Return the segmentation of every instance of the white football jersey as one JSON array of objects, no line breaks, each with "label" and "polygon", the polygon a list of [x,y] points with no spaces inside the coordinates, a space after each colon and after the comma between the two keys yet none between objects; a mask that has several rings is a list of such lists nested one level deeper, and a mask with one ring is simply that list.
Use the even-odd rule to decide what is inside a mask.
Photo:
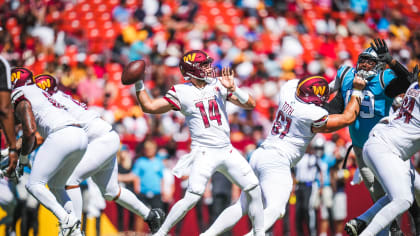
[{"label": "white football jersey", "polygon": [[97,112],[92,110],[88,110],[86,104],[83,103],[74,99],[70,96],[58,90],[52,97],[61,104],[66,107],[70,114],[80,122],[83,128],[86,132],[90,141],[99,136],[112,130],[112,126],[108,123],[100,118],[100,114]]},{"label": "white football jersey", "polygon": [[224,147],[230,145],[230,129],[226,109],[226,103],[229,95],[227,90],[216,77],[213,82],[207,85],[203,88],[196,88],[191,82],[183,84],[174,85],[167,93],[164,98],[185,115],[187,125],[188,125],[192,141],[192,146],[196,145],[210,147]]},{"label": "white football jersey", "polygon": [[371,134],[379,137],[387,143],[390,148],[404,160],[408,159],[418,151],[420,150],[420,90],[417,82],[410,85],[404,97],[402,106],[392,116],[388,125],[376,125],[372,131]]},{"label": "white football jersey", "polygon": [[280,93],[279,105],[273,125],[270,133],[262,144],[263,147],[269,147],[278,149],[282,154],[283,156],[286,155],[293,166],[299,161],[304,154],[307,147],[314,135],[311,130],[311,126],[319,127],[324,126],[328,119],[328,112],[324,109],[314,104],[308,104],[301,101],[296,97],[296,90],[299,80],[295,79],[289,81],[282,86]]},{"label": "white football jersey", "polygon": [[22,100],[26,100],[30,102],[32,107],[32,111],[34,115],[37,126],[37,129],[41,136],[45,138],[51,133],[66,126],[74,124],[81,124],[69,114],[64,106],[58,102],[53,98],[46,92],[34,84],[30,85],[19,87],[13,90],[12,95],[12,101],[15,106]]}]

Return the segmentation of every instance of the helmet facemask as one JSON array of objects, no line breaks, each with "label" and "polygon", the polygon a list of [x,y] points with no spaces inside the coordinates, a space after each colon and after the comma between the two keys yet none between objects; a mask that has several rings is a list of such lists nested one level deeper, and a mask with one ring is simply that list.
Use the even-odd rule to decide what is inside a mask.
[{"label": "helmet facemask", "polygon": [[[370,80],[383,70],[384,70],[386,65],[384,62],[380,61],[376,53],[372,48],[368,48],[363,52],[359,55],[356,68],[356,74],[360,77],[367,80]],[[374,66],[369,70],[365,70],[364,68],[360,68],[362,63],[366,63],[370,65],[368,66]]]}]

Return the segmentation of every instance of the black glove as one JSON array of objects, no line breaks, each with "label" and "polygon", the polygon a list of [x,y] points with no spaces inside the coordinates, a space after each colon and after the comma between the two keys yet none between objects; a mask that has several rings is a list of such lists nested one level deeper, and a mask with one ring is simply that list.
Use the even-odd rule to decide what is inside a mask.
[{"label": "black glove", "polygon": [[378,39],[374,39],[374,43],[370,43],[371,46],[373,50],[377,53],[379,60],[387,63],[388,65],[392,60],[393,59],[389,52],[388,48],[384,39],[382,39],[376,38]]},{"label": "black glove", "polygon": [[410,74],[408,79],[410,83],[410,84],[418,81],[419,79],[418,75],[419,73],[419,66],[417,65],[413,68],[413,72],[411,73]]}]

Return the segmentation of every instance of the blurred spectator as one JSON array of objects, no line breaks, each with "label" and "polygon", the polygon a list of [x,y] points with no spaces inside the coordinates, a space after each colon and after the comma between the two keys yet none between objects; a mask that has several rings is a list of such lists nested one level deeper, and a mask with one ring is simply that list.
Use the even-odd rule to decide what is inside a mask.
[{"label": "blurred spectator", "polygon": [[104,94],[104,82],[106,81],[97,78],[94,70],[91,66],[86,69],[86,76],[82,78],[78,84],[77,89],[77,93],[79,96],[81,101],[89,105],[93,104],[97,101],[101,100]]},{"label": "blurred spectator", "polygon": [[[130,152],[127,146],[123,145],[117,154],[118,168],[118,179],[120,185],[137,194],[141,193],[140,192],[140,182],[139,177],[131,172],[132,166],[132,157],[130,156]],[[117,203],[118,221],[118,231],[120,232],[128,230],[130,231],[134,231],[134,225],[135,221],[134,213],[127,210],[118,204]],[[124,224],[125,220],[125,214],[128,214],[128,227],[126,228]]]},{"label": "blurred spectator", "polygon": [[336,34],[336,24],[335,20],[331,17],[331,14],[327,12],[327,13],[324,14],[324,18],[318,19],[315,23],[316,30],[318,34]]},{"label": "blurred spectator", "polygon": [[113,19],[120,23],[125,24],[127,24],[129,21],[130,16],[131,18],[131,11],[127,8],[126,4],[126,0],[120,0],[120,1],[119,5],[115,7],[112,11],[112,15]]},{"label": "blurred spectator", "polygon": [[334,228],[335,236],[344,236],[344,224],[347,217],[347,195],[345,191],[345,187],[346,181],[350,175],[348,169],[342,169],[341,167],[343,163],[343,158],[339,158],[330,171],[331,184],[333,191],[334,195],[333,200],[333,211]]},{"label": "blurred spectator", "polygon": [[363,15],[368,11],[369,7],[368,0],[350,0],[350,9],[355,13],[361,15]]},{"label": "blurred spectator", "polygon": [[333,190],[331,186],[331,182],[330,173],[331,169],[336,163],[336,159],[333,155],[328,155],[325,151],[325,141],[322,137],[318,137],[314,142],[313,146],[315,155],[320,158],[321,162],[320,163],[322,174],[320,185],[320,189],[321,197],[320,195],[321,203],[321,219],[319,236],[327,236],[329,228],[334,233],[333,226]]},{"label": "blurred spectator", "polygon": [[[318,174],[322,174],[319,163],[319,157],[310,151],[302,157],[302,159],[295,165],[295,173],[296,185],[295,189],[296,201],[296,230],[298,236],[305,236],[305,231],[311,235],[316,236],[316,224],[311,222],[316,222],[316,218],[310,218],[310,216],[315,216],[315,214],[309,214],[313,210],[310,203],[313,189],[312,188]],[[309,150],[312,148],[309,146]]]},{"label": "blurred spectator", "polygon": [[398,11],[394,11],[396,10],[392,11],[392,18],[391,23],[389,27],[389,31],[397,37],[397,39],[404,41],[407,41],[410,37],[410,29],[404,24],[404,20],[402,14]]},{"label": "blurred spectator", "polygon": [[162,159],[156,156],[157,152],[157,146],[156,142],[150,139],[146,139],[143,144],[143,155],[139,157],[136,161],[133,166],[132,172],[140,178],[140,199],[151,208],[163,208],[163,203],[161,197],[164,166]]},{"label": "blurred spectator", "polygon": [[361,36],[365,35],[366,36],[370,36],[372,35],[372,31],[368,26],[364,20],[364,19],[363,15],[357,14],[354,19],[349,21],[347,26],[349,30],[349,31],[352,35]]},{"label": "blurred spectator", "polygon": [[[213,223],[223,210],[229,206],[231,202],[232,184],[224,175],[218,172],[217,172],[212,176],[211,180],[212,186],[211,190],[211,194],[213,202],[210,209],[210,225]],[[232,234],[230,232],[226,232],[221,236],[228,236]]]}]

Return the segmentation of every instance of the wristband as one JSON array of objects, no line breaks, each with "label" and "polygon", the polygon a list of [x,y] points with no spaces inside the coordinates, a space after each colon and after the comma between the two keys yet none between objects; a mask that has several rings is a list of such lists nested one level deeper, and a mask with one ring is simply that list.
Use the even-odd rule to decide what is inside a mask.
[{"label": "wristband", "polygon": [[29,164],[29,160],[28,155],[24,155],[20,154],[19,156],[19,160],[21,164],[26,165],[28,165]]},{"label": "wristband", "polygon": [[246,92],[237,87],[236,87],[235,91],[232,94],[236,96],[241,104],[246,104],[249,99],[249,94]]},{"label": "wristband", "polygon": [[19,153],[17,149],[15,148],[9,148],[8,150],[9,154],[11,152]]},{"label": "wristband", "polygon": [[361,90],[356,90],[354,89],[351,96],[356,96],[360,98],[361,100],[363,96],[363,94]]},{"label": "wristband", "polygon": [[143,80],[138,80],[135,84],[135,88],[136,92],[140,91],[145,90],[145,88]]}]

